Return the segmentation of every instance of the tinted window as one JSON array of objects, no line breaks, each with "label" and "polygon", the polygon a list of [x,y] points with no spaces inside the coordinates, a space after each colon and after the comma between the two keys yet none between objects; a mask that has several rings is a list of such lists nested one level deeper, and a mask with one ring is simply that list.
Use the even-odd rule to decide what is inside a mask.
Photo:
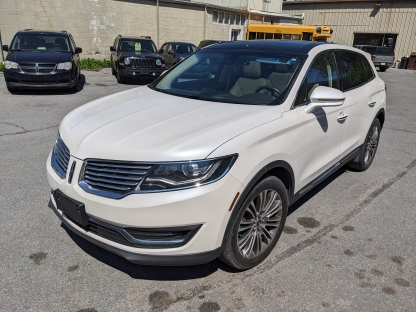
[{"label": "tinted window", "polygon": [[11,46],[11,50],[34,51],[42,51],[65,52],[70,52],[70,44],[67,36],[55,35],[42,35],[26,33],[18,34],[14,37]]},{"label": "tinted window", "polygon": [[282,34],[274,34],[274,39],[282,39]]},{"label": "tinted window", "polygon": [[324,86],[339,89],[339,82],[338,80],[336,66],[333,54],[332,52],[326,52],[317,56],[310,67],[302,85],[300,88],[295,104],[301,104],[310,101],[310,97],[314,89],[319,86]]},{"label": "tinted window", "polygon": [[342,51],[336,51],[335,54],[337,61],[338,68],[344,91],[346,91],[358,86],[366,82],[366,77],[365,73],[362,68],[361,54],[356,53],[352,52]]},{"label": "tinted window", "polygon": [[179,43],[181,44],[175,44],[176,53],[180,54],[187,55],[191,54],[197,51],[197,47],[191,44],[185,44]]},{"label": "tinted window", "polygon": [[152,53],[156,53],[156,48],[153,42],[149,40],[135,39],[125,38],[121,38],[119,42],[120,53],[121,52],[137,52]]},{"label": "tinted window", "polygon": [[[233,103],[257,105],[276,105],[281,104],[290,89],[289,85],[301,66],[303,59],[302,55],[296,56],[282,52],[255,50],[218,49],[203,49],[193,54],[181,62],[159,80],[149,86],[160,92],[200,100],[227,103]],[[273,82],[280,79],[285,79],[284,87],[280,87],[276,92]]]},{"label": "tinted window", "polygon": [[385,47],[379,47],[377,51],[377,54],[380,55],[385,55],[394,56],[394,52],[393,48]]},{"label": "tinted window", "polygon": [[363,46],[361,49],[366,52],[373,55],[376,53],[376,49],[378,48],[374,47],[371,47]]},{"label": "tinted window", "polygon": [[374,78],[375,76],[375,74],[372,68],[367,59],[364,55],[360,55],[362,61],[363,67],[363,71],[365,72],[366,80],[368,81]]}]

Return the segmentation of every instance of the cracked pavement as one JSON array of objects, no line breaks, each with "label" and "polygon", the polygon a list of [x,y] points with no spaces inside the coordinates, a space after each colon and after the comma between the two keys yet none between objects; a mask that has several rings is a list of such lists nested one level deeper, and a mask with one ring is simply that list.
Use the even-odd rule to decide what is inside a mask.
[{"label": "cracked pavement", "polygon": [[256,268],[243,272],[237,272],[217,260],[204,265],[185,267],[164,267],[138,266],[89,243],[65,228],[48,207],[49,189],[45,175],[45,160],[55,140],[59,123],[68,112],[85,103],[112,93],[135,87],[134,85],[118,85],[108,69],[97,72],[84,72],[83,89],[77,94],[66,91],[24,91],[13,94],[8,93],[0,72],[0,247],[0,278],[2,282],[0,293],[0,311],[201,311],[416,311],[416,142],[416,114],[414,104],[416,96],[416,72],[390,69],[380,75],[387,85],[387,116],[376,157],[370,169],[361,173],[342,168],[306,195],[291,208],[282,237],[268,259]]}]

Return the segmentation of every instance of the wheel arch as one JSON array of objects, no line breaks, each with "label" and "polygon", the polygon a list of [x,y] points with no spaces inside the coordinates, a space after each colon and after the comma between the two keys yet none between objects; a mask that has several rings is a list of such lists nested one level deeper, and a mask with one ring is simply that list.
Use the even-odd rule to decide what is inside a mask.
[{"label": "wheel arch", "polygon": [[385,112],[384,108],[383,108],[379,110],[375,118],[378,118],[380,120],[381,128],[383,128],[383,126],[385,119]]},{"label": "wheel arch", "polygon": [[277,160],[265,165],[262,169],[257,172],[246,186],[235,204],[231,213],[223,238],[222,243],[222,248],[228,239],[230,232],[236,216],[242,205],[244,201],[253,188],[257,185],[259,181],[268,176],[275,176],[280,179],[287,189],[290,203],[293,195],[295,183],[295,178],[293,170],[290,164],[285,161],[281,160]]}]

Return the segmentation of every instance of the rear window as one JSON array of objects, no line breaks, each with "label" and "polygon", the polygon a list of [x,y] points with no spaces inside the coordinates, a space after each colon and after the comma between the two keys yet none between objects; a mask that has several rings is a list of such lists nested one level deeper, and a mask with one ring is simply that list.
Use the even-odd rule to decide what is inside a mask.
[{"label": "rear window", "polygon": [[377,47],[364,47],[366,46],[362,47],[362,50],[370,54],[374,55],[376,51]]},{"label": "rear window", "polygon": [[394,56],[394,52],[393,48],[387,47],[379,47],[377,51],[378,56],[379,55],[383,55]]}]

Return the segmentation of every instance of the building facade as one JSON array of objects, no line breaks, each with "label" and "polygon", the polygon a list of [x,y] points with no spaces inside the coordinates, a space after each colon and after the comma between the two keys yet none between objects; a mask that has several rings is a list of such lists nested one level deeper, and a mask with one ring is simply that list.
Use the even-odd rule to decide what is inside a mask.
[{"label": "building facade", "polygon": [[416,51],[416,1],[396,0],[379,0],[375,1],[341,0],[302,0],[300,1],[284,1],[282,12],[288,14],[297,14],[304,13],[304,17],[303,24],[310,25],[324,25],[329,26],[334,30],[332,38],[332,42],[350,46],[357,45],[366,45],[389,46],[394,47],[396,60],[406,55],[409,56],[412,51]]},{"label": "building facade", "polygon": [[166,41],[186,41],[196,44],[205,39],[230,40],[245,40],[246,26],[251,22],[288,22],[299,23],[302,19],[298,16],[290,16],[281,13],[282,0],[208,0],[204,2],[172,0],[23,0],[1,0],[0,21],[0,33],[3,44],[9,44],[17,31],[27,28],[45,30],[66,30],[74,36],[77,46],[83,48],[83,57],[109,58],[109,47],[113,44],[115,36],[119,34],[126,35],[151,36],[158,48]]}]

